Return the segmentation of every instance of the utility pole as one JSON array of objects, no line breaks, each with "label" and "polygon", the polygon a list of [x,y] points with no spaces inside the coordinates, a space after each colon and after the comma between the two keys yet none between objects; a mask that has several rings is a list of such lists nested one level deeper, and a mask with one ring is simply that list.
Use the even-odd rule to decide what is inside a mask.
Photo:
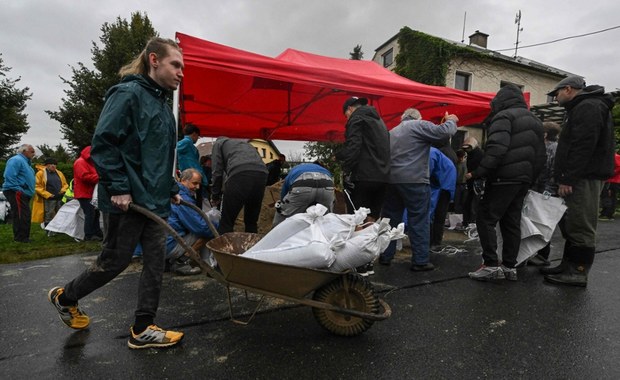
[{"label": "utility pole", "polygon": [[461,43],[464,43],[465,28],[466,20],[466,12],[465,10],[464,17],[463,25],[462,38]]},{"label": "utility pole", "polygon": [[521,19],[521,12],[520,9],[516,15],[515,22],[516,25],[517,23],[517,35],[516,39],[515,48],[514,58],[518,57],[517,56],[518,47],[519,43],[519,35],[520,31],[523,31],[523,27],[522,29],[520,25]]}]

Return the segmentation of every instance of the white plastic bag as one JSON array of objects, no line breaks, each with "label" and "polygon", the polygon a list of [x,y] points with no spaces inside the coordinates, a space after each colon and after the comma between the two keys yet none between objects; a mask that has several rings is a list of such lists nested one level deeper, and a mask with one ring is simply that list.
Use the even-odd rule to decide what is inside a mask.
[{"label": "white plastic bag", "polygon": [[[521,240],[519,252],[517,258],[517,265],[533,256],[550,241],[556,226],[565,212],[567,208],[562,198],[548,196],[534,191],[530,190],[524,200],[521,217]],[[496,226],[498,246],[497,252],[500,261],[502,257],[502,246],[503,240],[499,226]]]},{"label": "white plastic bag", "polygon": [[72,200],[64,204],[58,211],[54,218],[45,226],[45,230],[55,232],[64,233],[76,239],[83,240],[84,238],[84,214],[77,199],[72,199]]}]

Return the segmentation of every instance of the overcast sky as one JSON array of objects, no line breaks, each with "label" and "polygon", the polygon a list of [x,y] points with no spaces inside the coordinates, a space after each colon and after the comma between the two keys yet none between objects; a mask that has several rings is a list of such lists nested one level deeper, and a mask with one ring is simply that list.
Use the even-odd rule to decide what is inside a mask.
[{"label": "overcast sky", "polygon": [[[545,1],[449,0],[358,0],[354,1],[322,0],[309,1],[289,0],[177,0],[173,1],[151,0],[138,1],[116,0],[0,0],[0,50],[5,65],[12,68],[8,76],[14,79],[21,77],[18,88],[29,87],[33,95],[26,108],[30,130],[21,141],[35,145],[63,143],[58,123],[48,117],[44,110],[58,110],[66,88],[59,77],[71,78],[70,67],[82,62],[92,68],[90,51],[93,41],[98,43],[103,22],[115,23],[117,16],[128,20],[132,12],[140,11],[146,13],[161,36],[173,38],[176,31],[214,42],[272,57],[289,48],[335,57],[347,58],[355,45],[361,44],[365,59],[372,59],[375,49],[398,32],[404,26],[433,35],[461,42],[464,33],[466,44],[469,35],[477,30],[489,34],[488,48],[493,50],[514,49],[516,34],[515,15],[521,9],[520,47],[593,32],[619,26],[620,2],[616,0],[602,0],[589,3],[582,0]],[[601,84],[609,91],[620,89],[619,50],[620,28],[609,31],[537,47],[519,49],[518,55],[583,76],[589,84]],[[288,154],[301,148],[301,144],[278,145],[283,153]],[[513,56],[513,50],[502,53]]]}]

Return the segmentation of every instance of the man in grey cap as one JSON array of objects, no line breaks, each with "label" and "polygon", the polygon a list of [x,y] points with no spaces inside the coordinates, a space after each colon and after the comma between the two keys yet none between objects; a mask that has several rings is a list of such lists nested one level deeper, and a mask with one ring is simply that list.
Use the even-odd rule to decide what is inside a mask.
[{"label": "man in grey cap", "polygon": [[560,105],[567,109],[559,139],[554,164],[555,181],[559,184],[558,194],[563,197],[568,208],[566,213],[559,224],[565,243],[562,261],[560,265],[550,268],[540,268],[546,280],[552,283],[585,287],[589,270],[593,263],[595,252],[595,241],[600,194],[603,181],[614,174],[614,128],[611,110],[614,105],[613,96],[604,92],[603,86],[593,85],[587,86],[584,80],[577,76],[571,76],[560,81],[548,95],[555,97]]}]

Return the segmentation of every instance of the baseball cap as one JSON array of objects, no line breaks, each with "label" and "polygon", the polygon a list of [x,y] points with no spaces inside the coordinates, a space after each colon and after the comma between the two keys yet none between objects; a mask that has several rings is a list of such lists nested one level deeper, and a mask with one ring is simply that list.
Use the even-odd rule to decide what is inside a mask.
[{"label": "baseball cap", "polygon": [[358,104],[361,105],[367,105],[368,103],[368,99],[364,98],[356,97],[350,97],[344,102],[343,107],[343,113],[345,113],[348,107]]},{"label": "baseball cap", "polygon": [[576,76],[569,76],[560,81],[551,92],[547,93],[547,95],[552,96],[556,96],[559,90],[567,86],[577,89],[583,89],[586,85],[585,81],[582,77]]}]

